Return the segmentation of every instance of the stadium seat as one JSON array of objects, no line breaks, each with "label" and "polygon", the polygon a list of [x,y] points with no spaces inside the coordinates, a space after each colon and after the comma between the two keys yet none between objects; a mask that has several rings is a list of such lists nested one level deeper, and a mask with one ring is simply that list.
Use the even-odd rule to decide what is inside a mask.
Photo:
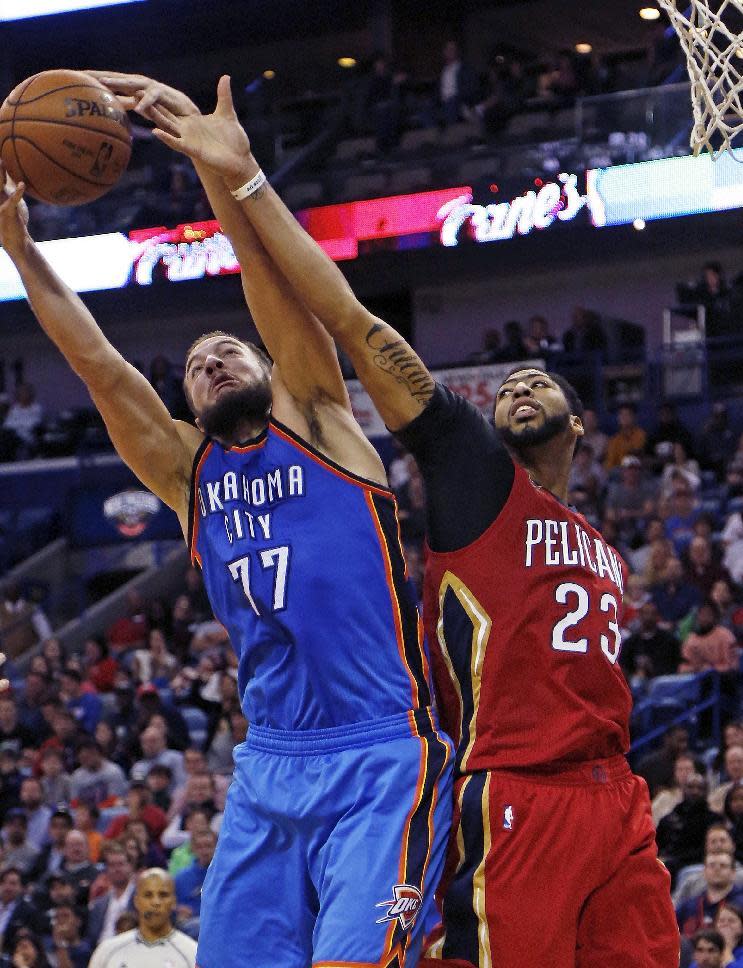
[{"label": "stadium seat", "polygon": [[461,122],[456,124],[451,125],[445,129],[441,136],[441,143],[445,146],[453,147],[462,145],[478,139],[480,135],[479,125],[468,122]]},{"label": "stadium seat", "polygon": [[701,697],[701,685],[702,677],[695,673],[659,676],[651,680],[648,687],[648,699],[657,704],[668,699],[679,701],[688,704],[699,702]]},{"label": "stadium seat", "polygon": [[422,128],[405,132],[402,136],[400,143],[400,149],[401,153],[409,154],[422,151],[437,143],[438,139],[438,131],[434,128]]},{"label": "stadium seat", "polygon": [[403,194],[412,192],[429,190],[432,186],[432,173],[430,168],[419,167],[417,168],[406,168],[395,172],[390,176],[389,187],[390,194]]},{"label": "stadium seat", "polygon": [[347,139],[342,141],[336,146],[335,155],[336,159],[346,161],[351,161],[356,159],[365,155],[371,155],[375,154],[376,144],[374,137],[361,137],[363,138]]}]

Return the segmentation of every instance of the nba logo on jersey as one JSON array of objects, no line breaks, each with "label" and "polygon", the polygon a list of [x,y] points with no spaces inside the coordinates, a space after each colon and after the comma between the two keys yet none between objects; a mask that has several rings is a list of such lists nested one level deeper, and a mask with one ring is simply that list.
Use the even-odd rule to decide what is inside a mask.
[{"label": "nba logo on jersey", "polygon": [[503,822],[503,830],[513,830],[514,818],[514,811],[512,805],[507,805],[504,807]]}]

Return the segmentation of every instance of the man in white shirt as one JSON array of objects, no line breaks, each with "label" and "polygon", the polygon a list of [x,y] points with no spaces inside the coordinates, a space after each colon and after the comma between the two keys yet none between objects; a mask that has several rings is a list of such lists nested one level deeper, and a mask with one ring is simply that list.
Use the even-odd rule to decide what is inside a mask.
[{"label": "man in white shirt", "polygon": [[134,904],[139,917],[139,927],[105,941],[95,949],[88,968],[165,968],[176,965],[185,968],[195,968],[197,944],[194,940],[172,926],[172,919],[176,904],[173,880],[165,870],[158,868],[149,868],[139,875],[134,900]]}]

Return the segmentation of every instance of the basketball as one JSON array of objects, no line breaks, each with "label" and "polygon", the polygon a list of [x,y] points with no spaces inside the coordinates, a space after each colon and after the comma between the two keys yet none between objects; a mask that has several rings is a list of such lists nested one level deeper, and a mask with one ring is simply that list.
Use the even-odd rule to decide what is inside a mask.
[{"label": "basketball", "polygon": [[70,70],[48,70],[27,78],[10,93],[0,109],[0,160],[13,180],[25,182],[28,195],[38,200],[61,206],[79,205],[99,198],[113,187],[126,169],[131,153],[131,136],[128,118],[118,99],[93,77],[82,72]]}]

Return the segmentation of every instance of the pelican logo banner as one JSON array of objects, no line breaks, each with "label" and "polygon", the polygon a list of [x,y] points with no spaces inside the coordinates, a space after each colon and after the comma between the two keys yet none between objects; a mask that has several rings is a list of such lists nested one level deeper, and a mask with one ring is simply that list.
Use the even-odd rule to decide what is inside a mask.
[{"label": "pelican logo banner", "polygon": [[377,924],[398,920],[404,931],[408,931],[412,926],[421,908],[423,899],[421,893],[415,886],[407,884],[395,884],[393,888],[393,899],[377,903],[376,907],[388,907],[387,914],[383,917],[376,920]]},{"label": "pelican logo banner", "polygon": [[141,535],[150,521],[159,512],[161,505],[160,500],[149,492],[131,489],[119,493],[107,499],[103,505],[103,511],[106,518],[112,522],[122,536],[132,538]]}]

